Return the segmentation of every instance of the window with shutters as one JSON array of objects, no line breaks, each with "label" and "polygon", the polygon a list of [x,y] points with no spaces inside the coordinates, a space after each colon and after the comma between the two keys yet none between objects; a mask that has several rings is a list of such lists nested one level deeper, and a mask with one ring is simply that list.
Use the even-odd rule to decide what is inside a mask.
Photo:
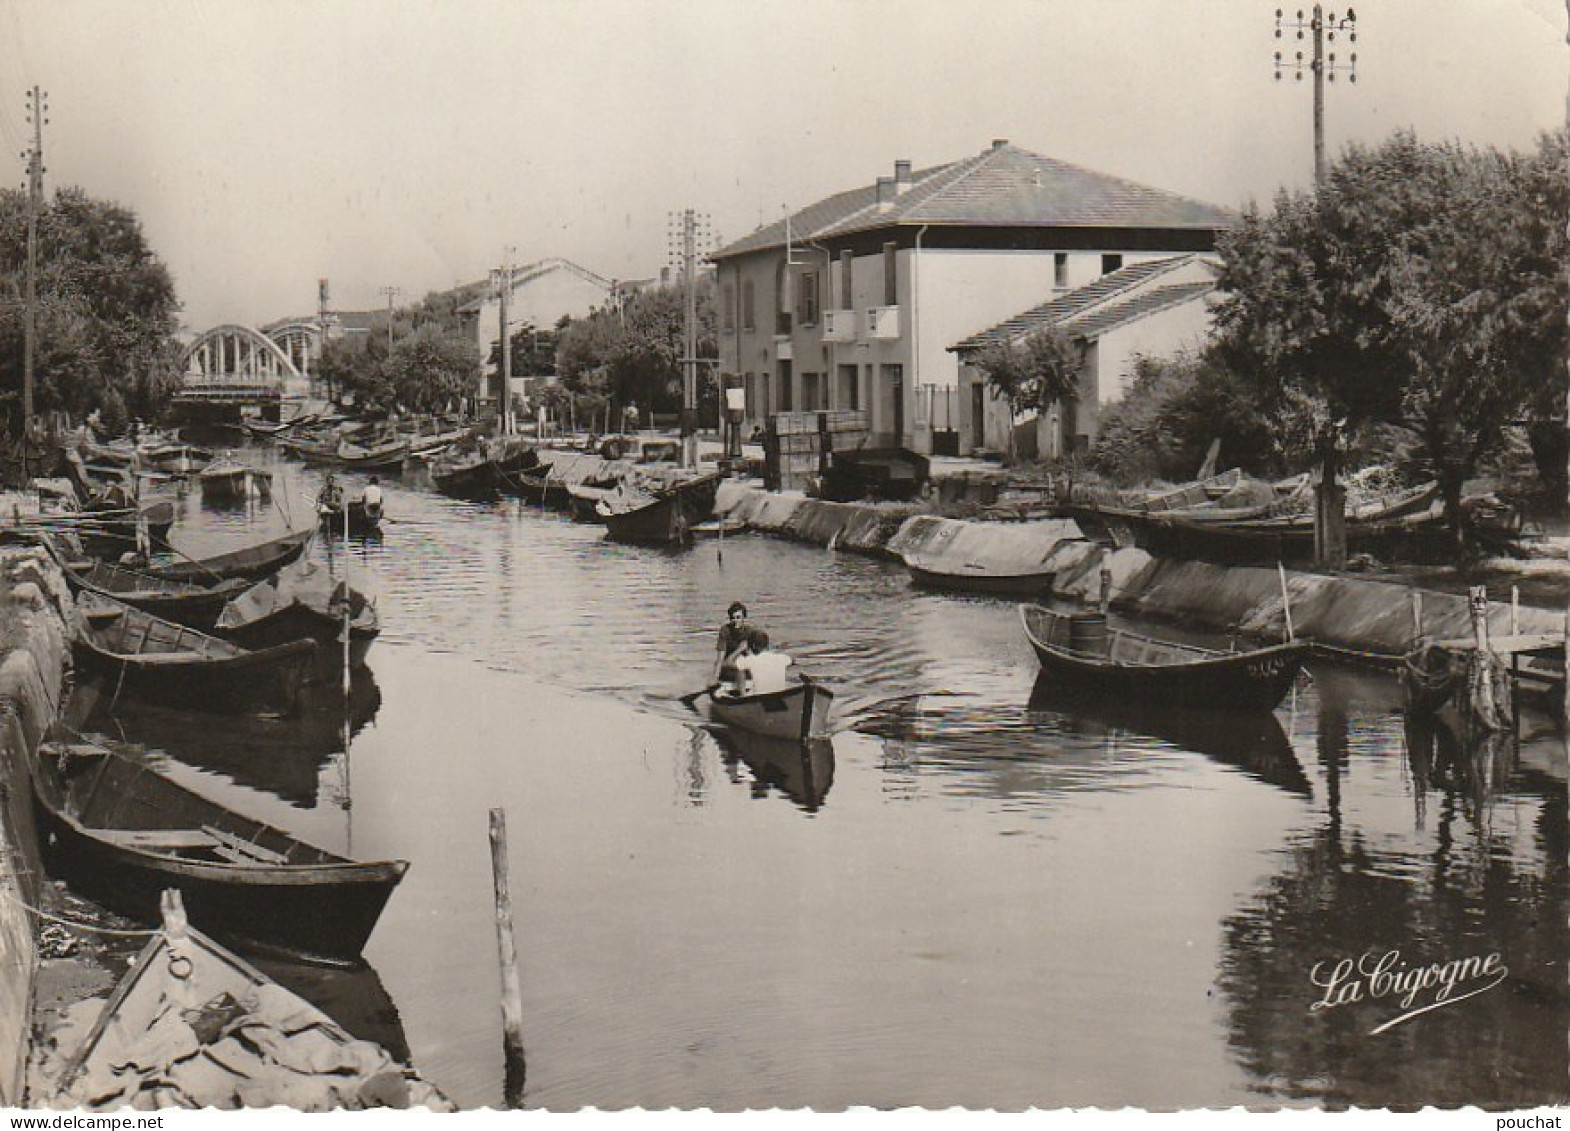
[{"label": "window with shutters", "polygon": [[805,271],[800,274],[798,281],[797,308],[797,320],[804,325],[817,324],[819,311],[819,274],[815,271]]}]

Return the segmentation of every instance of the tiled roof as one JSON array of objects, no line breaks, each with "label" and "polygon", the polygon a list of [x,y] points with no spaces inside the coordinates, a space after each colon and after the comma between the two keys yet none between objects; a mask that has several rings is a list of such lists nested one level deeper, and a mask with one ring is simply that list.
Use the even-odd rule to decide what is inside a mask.
[{"label": "tiled roof", "polygon": [[[912,174],[910,187],[880,207],[875,184],[834,195],[798,211],[790,219],[792,240],[817,239],[900,225],[923,224],[993,227],[1082,227],[1210,230],[1231,227],[1238,218],[1231,210],[1042,156],[1006,143],[997,143],[979,155]],[[716,259],[785,244],[785,220],[766,226],[714,253]]]},{"label": "tiled roof", "polygon": [[1061,328],[1075,339],[1094,340],[1115,328],[1169,307],[1175,306],[1211,292],[1216,288],[1214,282],[1189,282],[1157,287],[1140,293],[1122,302],[1071,319]]},{"label": "tiled roof", "polygon": [[[550,258],[514,268],[512,287],[514,291],[530,282],[556,271],[565,271],[610,293],[613,282],[568,260],[560,258]],[[477,297],[459,307],[457,313],[466,314],[477,312],[492,296],[492,290],[484,283],[468,284],[480,289]]]},{"label": "tiled roof", "polygon": [[1193,261],[1193,256],[1185,255],[1138,262],[1101,276],[1092,282],[1060,295],[967,338],[948,348],[956,352],[978,349],[993,343],[1015,340],[1047,325],[1060,325],[1117,295]]}]

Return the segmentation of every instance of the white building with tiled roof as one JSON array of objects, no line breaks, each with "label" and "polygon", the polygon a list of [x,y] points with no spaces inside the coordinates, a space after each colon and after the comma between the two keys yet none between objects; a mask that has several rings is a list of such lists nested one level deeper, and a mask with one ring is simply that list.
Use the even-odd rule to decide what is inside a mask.
[{"label": "white building with tiled roof", "polygon": [[[617,283],[563,258],[551,258],[513,268],[507,315],[509,330],[514,335],[527,323],[539,330],[553,330],[563,317],[585,318],[597,307],[604,306],[619,289]],[[458,308],[458,312],[473,328],[483,370],[478,395],[482,403],[494,402],[499,395],[499,374],[488,362],[501,339],[501,287],[493,285],[486,287],[478,297]],[[525,379],[535,375],[519,373],[514,375],[515,394]]]},{"label": "white building with tiled roof", "polygon": [[1214,251],[1217,235],[1237,220],[1229,210],[1044,157],[999,140],[977,156],[918,171],[907,161],[895,162],[892,176],[825,198],[714,252],[719,310],[721,372],[739,378],[747,391],[749,426],[773,412],[825,409],[865,411],[874,444],[898,444],[924,451],[977,447],[965,427],[972,406],[962,403],[958,361],[950,346],[1054,294],[1064,294],[1129,265],[1179,254]]},{"label": "white building with tiled roof", "polygon": [[[1102,408],[1122,399],[1132,384],[1137,358],[1168,356],[1201,346],[1211,330],[1210,305],[1218,270],[1217,262],[1194,254],[1143,261],[1118,270],[1012,316],[949,347],[959,360],[962,450],[1010,450],[1010,435],[1021,423],[1030,424],[1021,456],[1053,458],[1087,447],[1099,431]],[[1007,400],[997,393],[973,361],[990,344],[1018,344],[1035,332],[1049,329],[1060,331],[1081,348],[1083,360],[1078,398],[1051,406],[1038,420],[1017,421]]]}]

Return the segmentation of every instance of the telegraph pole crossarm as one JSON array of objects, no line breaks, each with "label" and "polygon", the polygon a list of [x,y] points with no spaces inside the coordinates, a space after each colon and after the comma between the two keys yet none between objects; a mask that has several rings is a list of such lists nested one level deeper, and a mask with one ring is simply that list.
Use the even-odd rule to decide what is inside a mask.
[{"label": "telegraph pole crossarm", "polygon": [[1325,42],[1334,43],[1338,34],[1346,36],[1349,43],[1355,44],[1357,40],[1355,11],[1349,7],[1341,18],[1333,11],[1326,15],[1321,4],[1316,3],[1307,19],[1302,9],[1297,9],[1293,20],[1288,20],[1283,9],[1276,8],[1275,38],[1284,39],[1286,31],[1293,31],[1297,40],[1302,41],[1307,33],[1312,38],[1310,59],[1305,63],[1304,53],[1299,49],[1290,60],[1280,51],[1275,52],[1275,78],[1279,81],[1283,76],[1283,69],[1293,69],[1297,80],[1301,81],[1306,67],[1313,79],[1314,176],[1316,185],[1323,182],[1325,172],[1324,151],[1324,81],[1334,81],[1337,72],[1346,73],[1349,82],[1356,84],[1357,53],[1351,52],[1345,60],[1338,61],[1334,50],[1326,56]]}]

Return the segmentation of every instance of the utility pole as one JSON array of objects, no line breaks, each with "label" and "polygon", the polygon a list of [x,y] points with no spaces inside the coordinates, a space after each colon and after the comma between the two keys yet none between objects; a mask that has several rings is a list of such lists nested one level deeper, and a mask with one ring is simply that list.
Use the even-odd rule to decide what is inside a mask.
[{"label": "utility pole", "polygon": [[[1326,39],[1333,45],[1338,34],[1345,35],[1349,43],[1356,44],[1356,14],[1350,7],[1339,19],[1333,11],[1327,15],[1317,2],[1306,22],[1303,10],[1297,9],[1293,22],[1287,22],[1283,9],[1276,9],[1276,39],[1283,39],[1286,31],[1294,31],[1298,42],[1311,35],[1311,57],[1306,65],[1313,78],[1314,175],[1316,190],[1323,185],[1325,177],[1324,138],[1324,82],[1333,82],[1338,71],[1347,73],[1349,82],[1356,83],[1356,52],[1351,52],[1345,61],[1338,62],[1334,51],[1325,54]],[[1346,565],[1347,541],[1345,506],[1346,489],[1338,481],[1338,438],[1333,432],[1321,440],[1320,463],[1312,475],[1315,499],[1314,524],[1314,559],[1320,568],[1341,569]],[[1294,69],[1297,82],[1302,80],[1305,67],[1304,51],[1298,49],[1292,59],[1285,59],[1281,50],[1275,53],[1275,79],[1280,81],[1285,67]]]},{"label": "utility pole", "polygon": [[502,434],[511,434],[514,430],[510,383],[512,375],[509,306],[515,271],[513,264],[516,249],[510,246],[506,250],[506,260],[503,267],[491,270],[491,283],[498,289],[499,306],[500,360],[499,422]]},{"label": "utility pole", "polygon": [[401,288],[394,286],[381,287],[379,292],[386,297],[388,321],[387,332],[389,358],[392,353],[394,345],[394,330],[393,325],[394,299],[402,293]]},{"label": "utility pole", "polygon": [[[696,287],[699,252],[700,228],[707,232],[709,217],[689,208],[672,215],[672,250],[677,253],[684,291],[684,338],[682,359],[684,399],[681,426],[683,465],[689,469],[698,467],[697,411],[698,367],[701,361],[697,356],[698,324]],[[674,231],[679,224],[679,237]]]},{"label": "utility pole", "polygon": [[1324,84],[1327,79],[1333,82],[1338,71],[1347,73],[1349,82],[1355,83],[1357,55],[1353,51],[1346,61],[1338,62],[1334,50],[1326,56],[1325,42],[1334,43],[1338,34],[1345,35],[1349,43],[1356,44],[1356,14],[1350,7],[1340,19],[1332,12],[1325,14],[1321,4],[1316,3],[1307,21],[1302,9],[1296,10],[1294,22],[1287,22],[1283,9],[1276,9],[1276,39],[1283,39],[1286,31],[1295,31],[1297,41],[1303,41],[1306,33],[1312,36],[1311,59],[1305,64],[1303,50],[1297,50],[1293,59],[1284,58],[1281,51],[1275,52],[1275,79],[1281,80],[1284,68],[1294,69],[1297,82],[1302,80],[1305,67],[1311,72],[1313,81],[1314,173],[1316,187],[1323,182],[1325,173],[1324,148]]},{"label": "utility pole", "polygon": [[28,120],[33,124],[33,146],[25,155],[28,165],[28,194],[24,324],[23,425],[21,451],[21,469],[24,481],[28,474],[28,452],[34,418],[37,302],[37,233],[38,219],[43,203],[43,153],[42,128],[46,121],[47,96],[36,84],[28,94]]},{"label": "utility pole", "polygon": [[[318,279],[318,298],[319,358],[324,358],[327,345],[330,324],[329,303],[329,281],[325,276]],[[325,367],[318,366],[326,384],[327,398],[330,404],[334,400],[330,376],[326,372]]]}]

